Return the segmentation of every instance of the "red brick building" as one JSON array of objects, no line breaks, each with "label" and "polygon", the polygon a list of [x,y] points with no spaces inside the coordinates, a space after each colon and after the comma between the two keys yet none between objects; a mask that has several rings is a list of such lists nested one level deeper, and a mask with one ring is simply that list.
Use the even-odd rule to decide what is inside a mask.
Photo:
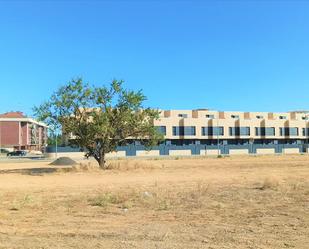
[{"label": "red brick building", "polygon": [[0,148],[14,149],[31,150],[42,150],[46,147],[47,141],[47,125],[25,116],[22,112],[10,112],[8,113],[0,114]]}]

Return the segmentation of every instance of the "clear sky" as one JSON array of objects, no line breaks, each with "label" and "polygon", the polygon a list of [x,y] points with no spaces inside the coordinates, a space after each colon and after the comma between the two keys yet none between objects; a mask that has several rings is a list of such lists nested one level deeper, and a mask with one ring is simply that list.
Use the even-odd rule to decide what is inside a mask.
[{"label": "clear sky", "polygon": [[309,2],[303,1],[175,1],[56,1],[0,1],[0,112],[19,110],[29,114],[33,105],[38,105],[60,86],[73,77],[81,76],[91,84],[107,84],[114,78],[126,80],[125,87],[136,90],[142,89],[148,99],[145,105],[163,109],[183,109],[208,108],[221,110],[258,111],[289,111],[297,109],[309,109]]}]

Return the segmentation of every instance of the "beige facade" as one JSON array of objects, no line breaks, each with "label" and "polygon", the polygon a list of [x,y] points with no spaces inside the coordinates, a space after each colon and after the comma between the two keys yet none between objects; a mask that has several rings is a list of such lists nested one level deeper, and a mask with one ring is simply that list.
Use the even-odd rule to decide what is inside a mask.
[{"label": "beige facade", "polygon": [[[303,112],[272,113],[266,112],[222,112],[203,109],[204,110],[174,110],[162,111],[161,114],[160,119],[155,121],[155,126],[165,127],[165,139],[221,139],[225,140],[234,139],[245,139],[249,140],[266,139],[274,140],[275,139],[295,139],[295,140],[308,138],[309,120],[309,112]],[[218,135],[215,131],[211,131],[210,127],[219,127],[220,131]],[[195,127],[193,128],[185,128],[185,132],[182,128],[177,132],[177,127]],[[267,128],[265,132],[264,128]]]},{"label": "beige facade", "polygon": [[308,143],[309,139],[309,112],[302,111],[298,111],[282,113],[256,112],[225,112],[202,109],[197,110],[171,110],[161,111],[160,118],[153,123],[164,135],[164,140],[160,144],[149,151],[138,141],[132,141],[128,146],[119,146],[116,154],[111,154],[110,157],[138,156],[143,157],[170,156],[187,156],[196,155],[207,156],[230,155],[249,155],[258,154],[262,155],[273,154],[285,154],[308,153],[309,149]]}]

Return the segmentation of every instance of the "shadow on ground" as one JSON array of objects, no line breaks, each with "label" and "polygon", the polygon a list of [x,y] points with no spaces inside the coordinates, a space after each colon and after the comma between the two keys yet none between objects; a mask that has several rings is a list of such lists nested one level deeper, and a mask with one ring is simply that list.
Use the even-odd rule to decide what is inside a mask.
[{"label": "shadow on ground", "polygon": [[31,175],[38,176],[46,174],[54,173],[58,171],[58,169],[54,168],[29,168],[25,169],[12,169],[0,170],[0,174],[14,174]]}]

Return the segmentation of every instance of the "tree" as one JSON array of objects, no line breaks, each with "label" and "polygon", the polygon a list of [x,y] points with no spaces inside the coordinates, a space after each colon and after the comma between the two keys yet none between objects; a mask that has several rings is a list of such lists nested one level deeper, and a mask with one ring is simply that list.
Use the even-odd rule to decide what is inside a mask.
[{"label": "tree", "polygon": [[50,145],[56,146],[54,145],[58,144],[56,145],[61,145],[62,143],[62,138],[61,134],[56,134],[58,135],[53,134],[49,134],[52,136],[48,136],[47,144]]},{"label": "tree", "polygon": [[149,108],[143,108],[143,102],[147,99],[141,91],[134,91],[123,89],[123,81],[113,80],[109,87],[93,87],[86,83],[80,78],[71,80],[67,85],[61,87],[53,94],[48,101],[33,109],[35,116],[40,120],[45,122],[51,126],[60,128],[64,134],[71,137],[71,144],[87,150],[86,157],[93,156],[103,170],[107,168],[105,157],[107,153],[116,151],[117,146],[127,145],[134,140],[138,140],[144,145],[149,148],[157,144],[162,139],[162,135],[158,131],[154,125],[154,120],[159,118],[159,111]]}]

